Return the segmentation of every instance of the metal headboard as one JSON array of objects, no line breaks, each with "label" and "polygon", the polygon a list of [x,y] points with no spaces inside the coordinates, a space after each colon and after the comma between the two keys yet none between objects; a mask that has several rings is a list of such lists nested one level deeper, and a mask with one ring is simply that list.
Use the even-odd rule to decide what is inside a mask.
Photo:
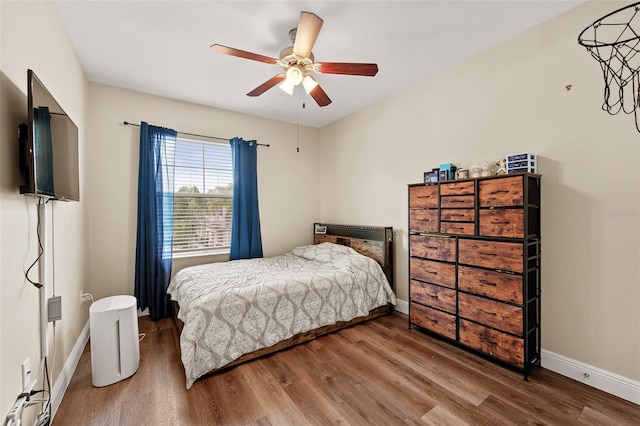
[{"label": "metal headboard", "polygon": [[378,241],[393,242],[393,227],[367,226],[348,225],[334,224],[314,223],[314,228],[315,230],[317,225],[322,226],[326,226],[326,234],[341,235],[356,238],[366,239]]}]

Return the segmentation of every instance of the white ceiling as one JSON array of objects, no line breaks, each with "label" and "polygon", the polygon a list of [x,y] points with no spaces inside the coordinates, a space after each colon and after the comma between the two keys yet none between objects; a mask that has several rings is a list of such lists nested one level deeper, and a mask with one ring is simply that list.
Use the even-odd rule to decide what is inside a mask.
[{"label": "white ceiling", "polygon": [[[90,81],[233,111],[314,127],[322,127],[405,88],[413,83],[493,46],[525,30],[583,3],[583,1],[454,1],[155,1],[68,1],[57,1],[57,8]],[[209,47],[215,43],[277,58],[281,49],[290,45],[288,31],[295,27],[301,10],[314,12],[325,21],[313,51],[317,62],[376,62],[380,68],[376,77],[315,74],[316,78],[333,102],[322,109],[309,97],[290,96],[275,87],[255,99],[245,94],[281,71],[278,66],[215,53]],[[300,108],[304,99],[307,108]]]}]

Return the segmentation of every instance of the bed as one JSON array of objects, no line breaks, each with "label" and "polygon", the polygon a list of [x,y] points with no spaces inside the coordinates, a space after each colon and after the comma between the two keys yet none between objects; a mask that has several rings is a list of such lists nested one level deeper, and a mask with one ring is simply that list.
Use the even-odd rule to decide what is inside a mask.
[{"label": "bed", "polygon": [[393,289],[392,228],[318,224],[314,224],[314,244],[297,247],[284,255],[268,258],[250,259],[201,265],[186,268],[176,273],[167,290],[174,304],[175,317],[179,332],[181,357],[185,369],[187,390],[199,378],[276,351],[310,340],[327,333],[390,313],[396,301]]}]

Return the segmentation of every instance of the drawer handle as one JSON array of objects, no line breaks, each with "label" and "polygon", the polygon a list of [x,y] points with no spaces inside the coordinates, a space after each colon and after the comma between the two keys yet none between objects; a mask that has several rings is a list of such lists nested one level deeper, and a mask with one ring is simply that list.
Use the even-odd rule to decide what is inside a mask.
[{"label": "drawer handle", "polygon": [[420,199],[425,199],[425,198],[427,199],[433,197],[430,195],[420,195],[416,197]]},{"label": "drawer handle", "polygon": [[434,324],[438,324],[438,320],[433,319],[429,318],[427,318],[427,320]]},{"label": "drawer handle", "polygon": [[511,191],[507,190],[495,190],[497,191],[493,191],[489,194],[494,195],[502,193],[508,193]]},{"label": "drawer handle", "polygon": [[496,316],[497,314],[494,312],[490,312],[486,311],[481,308],[478,308],[478,311],[485,314],[490,315]]},{"label": "drawer handle", "polygon": [[487,256],[497,256],[497,254],[495,253],[489,253],[483,252],[479,252],[480,255]]},{"label": "drawer handle", "polygon": [[478,281],[482,284],[488,285],[491,286],[497,286],[497,284],[486,280],[485,279],[481,279]]},{"label": "drawer handle", "polygon": [[499,225],[502,224],[508,224],[511,222],[507,221],[493,221],[490,223]]},{"label": "drawer handle", "polygon": [[427,249],[437,250],[439,247],[435,246],[427,246]]},{"label": "drawer handle", "polygon": [[426,270],[427,273],[434,275],[438,275],[438,273],[439,272],[435,271]]}]

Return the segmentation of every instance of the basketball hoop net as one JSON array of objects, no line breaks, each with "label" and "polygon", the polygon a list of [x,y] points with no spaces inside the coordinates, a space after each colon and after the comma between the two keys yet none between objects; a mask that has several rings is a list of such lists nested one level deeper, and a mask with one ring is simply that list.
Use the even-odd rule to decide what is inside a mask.
[{"label": "basketball hoop net", "polygon": [[603,74],[605,84],[603,109],[610,114],[614,115],[621,111],[627,114],[634,113],[636,128],[640,132],[639,118],[640,92],[640,2],[638,2],[617,10],[601,18],[583,30],[578,39],[579,44],[585,47],[594,58],[599,61]]}]

